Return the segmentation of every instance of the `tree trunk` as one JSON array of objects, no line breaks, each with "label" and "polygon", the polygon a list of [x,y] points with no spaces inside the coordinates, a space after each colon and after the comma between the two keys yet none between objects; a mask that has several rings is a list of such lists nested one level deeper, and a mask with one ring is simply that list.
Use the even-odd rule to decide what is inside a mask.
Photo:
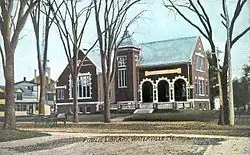
[{"label": "tree trunk", "polygon": [[44,108],[46,100],[45,99],[45,76],[44,72],[45,73],[43,69],[43,71],[39,69],[40,77],[39,75],[40,84],[40,88],[39,103],[39,115],[45,115],[45,106]]},{"label": "tree trunk", "polygon": [[74,116],[73,121],[74,123],[78,123],[79,122],[78,117],[78,97],[77,92],[78,94],[77,87],[77,78],[76,76],[72,76],[72,82],[73,86],[72,84],[73,91],[72,89],[73,96],[73,100],[74,112]]},{"label": "tree trunk", "polygon": [[103,74],[103,78],[104,94],[104,123],[109,123],[110,121],[110,106],[109,91],[109,83],[105,74]]},{"label": "tree trunk", "polygon": [[110,121],[110,103],[109,94],[110,82],[109,82],[110,80],[108,75],[111,73],[107,73],[107,68],[106,61],[107,63],[106,59],[105,54],[103,54],[104,52],[101,53],[102,70],[103,86],[104,102],[104,109],[103,113],[104,117],[104,123],[109,123]]},{"label": "tree trunk", "polygon": [[229,114],[228,101],[228,92],[227,92],[228,90],[227,85],[228,87],[227,79],[228,81],[227,72],[227,68],[223,67],[223,69],[221,75],[222,78],[221,79],[222,88],[223,98],[224,103],[223,105],[224,109],[223,107],[224,111],[224,120],[225,124],[229,124],[229,116],[228,118]]},{"label": "tree trunk", "polygon": [[[217,75],[218,79],[219,91],[220,98],[219,96],[220,100],[220,108],[219,119],[218,124],[223,125],[224,125],[225,121],[224,123],[224,105],[223,100],[224,102],[223,95],[223,90],[221,80],[221,73],[218,71]],[[219,69],[220,67],[219,66],[218,57],[217,59],[217,68]]]},{"label": "tree trunk", "polygon": [[231,51],[229,46],[227,53],[228,51],[228,62],[229,66],[228,75],[229,84],[228,82],[229,86],[228,85],[229,89],[228,87],[229,91],[228,94],[229,96],[229,125],[233,126],[234,124],[234,109],[233,94],[233,88],[232,77],[232,73],[231,58]]},{"label": "tree trunk", "polygon": [[5,105],[5,116],[3,128],[6,129],[15,129],[16,127],[15,107],[15,101],[14,92],[15,94],[14,87],[14,51],[10,50],[6,52],[6,58],[7,56],[6,62],[6,66],[4,74],[5,76],[5,90],[6,94]]}]

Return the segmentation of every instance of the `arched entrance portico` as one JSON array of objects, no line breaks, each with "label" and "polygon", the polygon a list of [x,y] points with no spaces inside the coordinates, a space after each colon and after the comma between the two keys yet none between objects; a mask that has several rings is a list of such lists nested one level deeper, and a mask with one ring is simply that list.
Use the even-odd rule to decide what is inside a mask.
[{"label": "arched entrance portico", "polygon": [[177,79],[174,83],[174,91],[175,101],[187,101],[187,97],[186,86],[186,81],[182,79]]},{"label": "arched entrance portico", "polygon": [[163,80],[159,81],[157,86],[158,92],[158,102],[168,102],[170,101],[169,90],[169,84],[166,80]]},{"label": "arched entrance portico", "polygon": [[144,83],[143,81],[142,88],[142,102],[146,103],[151,102],[153,102],[153,86],[151,82],[149,81],[145,81]]}]

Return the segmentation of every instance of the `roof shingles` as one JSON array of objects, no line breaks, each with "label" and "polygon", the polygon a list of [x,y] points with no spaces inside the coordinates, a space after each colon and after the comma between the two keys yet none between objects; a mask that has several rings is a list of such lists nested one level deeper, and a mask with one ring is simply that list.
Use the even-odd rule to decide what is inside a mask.
[{"label": "roof shingles", "polygon": [[155,66],[164,65],[168,65],[186,63],[190,62],[191,60],[192,53],[194,52],[194,48],[197,42],[198,37],[185,37],[187,38],[182,38],[167,40],[152,42],[141,44],[141,53],[140,66],[143,67]]},{"label": "roof shingles", "polygon": [[[138,47],[141,47],[140,58],[140,67],[146,67],[163,66],[167,66],[175,64],[178,64],[189,63],[191,60],[192,55],[194,51],[195,46],[199,37],[195,36],[193,37],[189,37],[173,39],[160,41],[145,43],[138,45]],[[101,59],[99,51],[96,48],[88,53],[87,57],[92,61],[99,71],[101,71]],[[130,37],[125,38],[125,41],[120,45],[123,46],[134,46],[134,42],[133,44],[131,40],[134,40]]]}]

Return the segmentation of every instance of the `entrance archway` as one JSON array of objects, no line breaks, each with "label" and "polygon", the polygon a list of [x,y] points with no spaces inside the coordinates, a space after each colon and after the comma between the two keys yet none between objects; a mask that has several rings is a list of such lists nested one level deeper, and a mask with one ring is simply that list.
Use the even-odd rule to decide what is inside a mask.
[{"label": "entrance archway", "polygon": [[151,82],[147,81],[145,81],[142,85],[142,100],[144,103],[149,102],[153,102],[153,86]]},{"label": "entrance archway", "polygon": [[158,84],[158,102],[168,102],[170,101],[169,92],[169,85],[167,81],[163,80],[161,80]]},{"label": "entrance archway", "polygon": [[187,101],[186,88],[186,83],[183,79],[179,79],[175,81],[174,86],[175,101]]}]

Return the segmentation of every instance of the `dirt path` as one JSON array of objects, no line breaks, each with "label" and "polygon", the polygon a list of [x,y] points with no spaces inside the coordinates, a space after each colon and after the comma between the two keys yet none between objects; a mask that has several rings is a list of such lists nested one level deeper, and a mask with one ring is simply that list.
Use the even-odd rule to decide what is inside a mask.
[{"label": "dirt path", "polygon": [[[220,154],[224,155],[239,154],[250,154],[250,138],[241,138],[222,136],[199,135],[161,134],[105,134],[83,133],[73,133],[51,132],[52,136],[48,137],[43,137],[0,143],[0,154],[9,155],[7,154],[46,155],[50,154],[57,155],[65,155],[69,154],[84,155],[106,155],[110,154],[117,155],[149,155],[178,154],[196,154],[215,155]],[[226,139],[225,141],[217,142],[206,140],[211,139],[220,138]],[[108,140],[105,140],[105,136],[109,138]],[[125,138],[122,141],[121,138]]]},{"label": "dirt path", "polygon": [[243,137],[239,138],[232,138],[228,139],[225,141],[220,142],[220,145],[212,145],[208,147],[204,154],[205,155],[249,155],[250,153],[250,138],[246,138]]}]

